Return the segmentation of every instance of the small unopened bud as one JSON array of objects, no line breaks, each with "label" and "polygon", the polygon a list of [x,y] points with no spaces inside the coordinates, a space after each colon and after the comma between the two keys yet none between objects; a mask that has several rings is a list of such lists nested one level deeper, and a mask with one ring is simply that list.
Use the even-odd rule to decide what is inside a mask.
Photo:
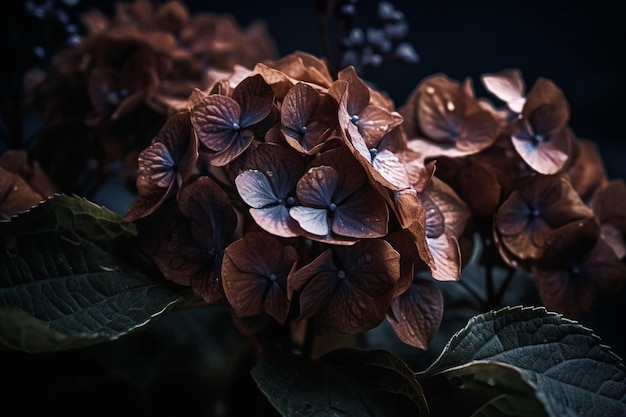
[{"label": "small unopened bud", "polygon": [[395,54],[396,58],[403,62],[410,63],[415,63],[419,62],[420,58],[416,52],[411,44],[405,42],[400,44],[396,47]]}]

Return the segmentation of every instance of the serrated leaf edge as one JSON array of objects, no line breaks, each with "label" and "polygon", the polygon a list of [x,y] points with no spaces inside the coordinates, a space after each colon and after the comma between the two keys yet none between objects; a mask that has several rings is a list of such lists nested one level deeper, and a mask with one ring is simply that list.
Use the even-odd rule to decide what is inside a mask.
[{"label": "serrated leaf edge", "polygon": [[555,317],[567,323],[579,326],[581,330],[585,331],[589,337],[591,337],[597,341],[599,346],[605,349],[607,354],[613,358],[616,362],[614,365],[624,369],[624,363],[622,358],[613,352],[610,346],[602,343],[602,338],[594,333],[593,330],[583,325],[577,321],[566,317],[562,314],[557,312],[549,311],[544,306],[527,306],[520,305],[516,306],[508,306],[495,310],[473,316],[462,329],[458,330],[448,341],[437,358],[432,363],[426,370],[415,372],[416,377],[421,377],[438,375],[452,368],[446,368],[436,372],[431,372],[439,363],[459,337],[469,332],[472,326],[479,321],[484,321],[493,320],[505,314],[518,311],[527,311],[542,312],[545,317]]}]

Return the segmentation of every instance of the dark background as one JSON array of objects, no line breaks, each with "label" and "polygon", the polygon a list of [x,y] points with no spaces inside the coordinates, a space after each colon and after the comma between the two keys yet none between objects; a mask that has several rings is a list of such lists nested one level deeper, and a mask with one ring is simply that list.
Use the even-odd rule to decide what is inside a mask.
[{"label": "dark background", "polygon": [[[396,1],[393,5],[405,14],[410,25],[408,38],[421,58],[417,64],[386,63],[381,68],[369,68],[361,75],[389,94],[397,106],[401,106],[422,78],[441,72],[458,81],[472,77],[478,96],[487,95],[477,77],[507,68],[520,68],[529,89],[538,77],[550,78],[563,90],[571,109],[570,124],[577,136],[597,141],[609,178],[626,178],[626,143],[624,139],[626,75],[623,13],[615,1],[428,1]],[[244,390],[255,388],[248,377],[250,358],[244,354],[242,362],[226,366],[236,375],[207,383],[205,372],[218,372],[224,368],[207,369],[206,360],[215,350],[215,341],[210,339],[187,318],[182,323],[174,318],[165,319],[152,331],[111,344],[57,355],[32,356],[5,352],[0,357],[0,367],[5,375],[0,390],[0,415],[27,415],[31,412],[49,415],[101,415],[117,411],[160,414],[228,415],[219,413],[219,401],[225,401],[215,390],[238,386],[242,391],[238,397],[225,400],[233,415],[244,415],[253,408],[262,409],[263,398],[245,396]],[[311,2],[299,0],[247,1],[241,0],[187,0],[191,12],[231,13],[243,28],[256,19],[265,20],[282,56],[298,50],[322,56],[320,37]],[[623,319],[626,306],[626,291],[622,290],[615,298],[599,302],[592,313],[581,318],[581,322],[592,329],[622,358],[626,357]],[[19,33],[19,9],[21,1],[3,2],[3,39],[16,43],[15,33]],[[11,82],[11,54],[5,54],[0,70],[3,100]],[[238,340],[229,327],[220,330],[218,325],[221,353],[232,351]],[[76,14],[96,7],[110,15],[114,2],[80,1],[75,8]],[[357,21],[364,26],[372,25],[376,2],[365,0]],[[36,393],[39,399],[26,404],[16,398],[24,391]],[[137,388],[150,381],[149,391]],[[3,404],[9,404],[9,414],[3,414]],[[159,360],[159,370],[150,368]],[[0,150],[6,149],[6,143],[0,143]],[[201,320],[216,321],[213,316]]]}]

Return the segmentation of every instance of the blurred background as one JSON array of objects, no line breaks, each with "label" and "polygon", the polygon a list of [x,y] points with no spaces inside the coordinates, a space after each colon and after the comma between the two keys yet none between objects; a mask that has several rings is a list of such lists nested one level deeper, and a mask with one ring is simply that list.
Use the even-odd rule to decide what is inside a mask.
[{"label": "blurred background", "polygon": [[[538,77],[548,78],[562,89],[570,105],[570,125],[578,137],[596,141],[610,179],[626,179],[626,139],[625,134],[626,60],[625,27],[619,2],[605,0],[586,2],[528,0],[523,2],[438,0],[428,1],[395,0],[392,5],[404,15],[409,27],[405,40],[412,45],[419,58],[417,63],[391,62],[363,70],[361,76],[389,95],[399,107],[423,78],[441,72],[458,81],[471,77],[478,96],[487,95],[479,80],[480,75],[510,68],[520,68],[529,89]],[[103,415],[125,404],[126,410],[158,414],[193,412],[197,415],[255,415],[273,415],[262,397],[258,397],[247,372],[253,363],[253,351],[237,351],[241,337],[227,324],[228,318],[215,313],[199,312],[191,316],[164,318],[154,329],[114,344],[55,355],[32,356],[6,352],[0,355],[0,368],[8,374],[0,387],[14,413],[6,415],[84,415],[86,406],[91,415]],[[242,0],[186,0],[191,14],[202,12],[231,14],[242,27],[263,19],[281,57],[298,50],[322,57],[323,49],[312,1],[274,0],[270,2]],[[2,2],[3,63],[0,67],[0,85],[4,109],[19,78],[19,58],[29,54],[33,44],[23,40],[37,40],[36,28],[23,25],[23,1]],[[626,291],[622,290],[616,297],[598,303],[593,313],[581,318],[581,322],[592,329],[622,358],[626,357],[623,319],[626,307]],[[77,22],[80,14],[95,8],[111,16],[115,2],[67,0],[69,17]],[[377,0],[362,0],[355,17],[364,28],[375,23]],[[100,202],[123,212],[128,197],[105,193],[96,194]],[[0,154],[11,147],[6,133],[13,116],[4,112],[0,127]],[[41,403],[26,404],[10,399],[23,389],[41,393]],[[53,55],[40,55],[37,64],[45,68]],[[242,393],[232,398],[225,394],[232,392],[232,387],[240,387]],[[184,406],[169,400],[181,397],[186,398]],[[111,397],[101,406],[102,391]],[[243,393],[252,387],[253,398]],[[213,333],[205,334],[209,325]]]}]

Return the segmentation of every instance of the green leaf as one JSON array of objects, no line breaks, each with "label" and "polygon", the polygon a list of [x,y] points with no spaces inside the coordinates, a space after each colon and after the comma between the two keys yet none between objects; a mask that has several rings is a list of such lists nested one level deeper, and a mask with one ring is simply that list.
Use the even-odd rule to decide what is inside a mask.
[{"label": "green leaf", "polygon": [[0,222],[0,236],[12,234],[22,235],[37,234],[42,232],[62,230],[75,233],[95,243],[106,244],[120,237],[136,235],[135,223],[123,222],[119,215],[84,198],[59,194],[51,197],[28,211],[14,217],[9,222]]},{"label": "green leaf", "polygon": [[[445,389],[441,380],[431,382],[427,379],[445,378],[451,388],[446,400],[449,404],[456,395],[458,407],[473,411],[472,416],[614,416],[626,414],[626,368],[620,359],[588,329],[578,323],[541,308],[514,307],[502,309],[473,317],[465,327],[453,336],[440,356],[429,368],[416,374],[428,395],[429,387],[438,386],[437,390]],[[470,415],[452,413],[447,410],[445,415]]]},{"label": "green leaf", "polygon": [[252,375],[259,387],[273,404],[283,415],[292,417],[301,416],[409,416],[416,417],[428,415],[428,410],[421,387],[416,381],[412,371],[396,356],[385,350],[363,350],[343,348],[331,352],[316,360],[265,349],[259,361],[252,370]]},{"label": "green leaf", "polygon": [[116,254],[135,234],[134,225],[123,222],[120,216],[79,197],[56,196],[0,225],[0,317],[0,348],[39,352],[70,349],[114,339],[144,326],[182,300],[179,291],[167,282],[150,280],[137,266],[129,264]]}]

